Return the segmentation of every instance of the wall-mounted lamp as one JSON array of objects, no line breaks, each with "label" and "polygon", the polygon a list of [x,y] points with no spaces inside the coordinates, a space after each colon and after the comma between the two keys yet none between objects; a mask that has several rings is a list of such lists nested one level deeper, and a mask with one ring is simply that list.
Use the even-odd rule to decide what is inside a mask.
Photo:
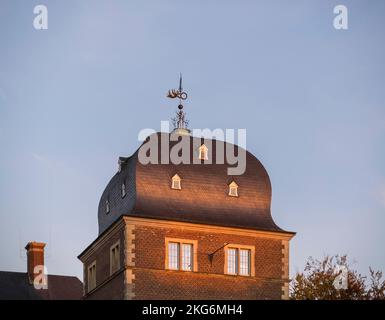
[{"label": "wall-mounted lamp", "polygon": [[211,266],[212,264],[213,258],[215,254],[216,253],[223,248],[229,244],[230,243],[225,242],[224,245],[217,249],[213,252],[208,254],[208,256]]}]

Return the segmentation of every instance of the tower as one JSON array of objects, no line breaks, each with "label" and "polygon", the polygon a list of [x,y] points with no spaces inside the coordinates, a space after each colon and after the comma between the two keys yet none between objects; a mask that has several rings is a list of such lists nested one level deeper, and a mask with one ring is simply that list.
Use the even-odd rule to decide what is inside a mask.
[{"label": "tower", "polygon": [[[289,278],[289,242],[295,233],[283,230],[276,225],[271,214],[271,183],[267,172],[259,160],[249,152],[236,145],[214,139],[206,139],[192,136],[188,129],[182,102],[187,96],[182,87],[181,76],[179,89],[168,91],[168,97],[180,99],[172,133],[159,132],[150,136],[131,157],[119,157],[119,169],[107,185],[100,199],[98,211],[99,235],[79,256],[84,268],[85,299],[287,299]],[[222,164],[220,152],[230,149],[245,153],[246,169],[242,175],[228,175],[228,167],[232,165],[226,159]],[[185,162],[178,164],[171,163],[173,150],[182,140],[187,144]],[[155,149],[160,151],[153,163],[143,163],[142,157],[150,142],[155,143]],[[164,151],[169,161],[164,164]],[[166,147],[161,143],[167,141]]]}]

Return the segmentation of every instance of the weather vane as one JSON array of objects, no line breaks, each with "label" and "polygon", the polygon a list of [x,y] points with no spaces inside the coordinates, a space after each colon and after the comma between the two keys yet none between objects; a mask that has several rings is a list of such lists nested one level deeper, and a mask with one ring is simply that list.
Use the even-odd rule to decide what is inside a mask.
[{"label": "weather vane", "polygon": [[167,97],[170,98],[179,98],[181,103],[181,100],[186,100],[187,98],[187,93],[185,92],[183,92],[182,83],[182,75],[180,72],[180,77],[179,88],[177,89],[173,89],[168,91]]},{"label": "weather vane", "polygon": [[183,109],[182,100],[186,100],[187,98],[187,93],[183,91],[182,84],[182,74],[180,73],[179,89],[173,89],[168,91],[167,97],[172,99],[177,98],[179,98],[179,103],[178,107],[179,111],[176,112],[176,117],[172,119],[174,126],[175,129],[187,129],[188,124],[188,120],[185,119],[186,114],[185,113],[182,109]]}]

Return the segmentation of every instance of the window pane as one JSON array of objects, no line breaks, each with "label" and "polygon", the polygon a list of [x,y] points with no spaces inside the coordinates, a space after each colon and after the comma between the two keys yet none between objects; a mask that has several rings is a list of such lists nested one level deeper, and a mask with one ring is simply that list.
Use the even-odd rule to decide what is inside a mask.
[{"label": "window pane", "polygon": [[192,251],[193,247],[192,244],[182,244],[182,270],[191,271],[192,271],[192,255],[193,255]]},{"label": "window pane", "polygon": [[106,205],[105,209],[106,213],[109,213],[110,209],[110,205],[108,200],[107,199],[105,205]]},{"label": "window pane", "polygon": [[118,270],[119,268],[120,253],[119,252],[119,246],[117,245],[116,247],[112,249],[112,272],[114,272]]},{"label": "window pane", "polygon": [[240,261],[239,272],[240,275],[250,275],[250,250],[244,249],[240,249],[239,254],[240,258],[239,256]]},{"label": "window pane", "polygon": [[94,265],[92,269],[92,278],[93,288],[97,287],[96,286],[96,266]]},{"label": "window pane", "polygon": [[93,265],[92,266],[88,268],[88,292],[96,287],[96,267],[97,266]]},{"label": "window pane", "polygon": [[228,273],[231,274],[236,274],[237,272],[237,249],[231,248],[229,248],[228,251],[228,262],[227,260],[228,268]]},{"label": "window pane", "polygon": [[115,251],[114,247],[111,251],[110,261],[111,265],[111,272],[112,274],[115,270]]},{"label": "window pane", "polygon": [[175,189],[181,189],[181,184],[179,179],[174,179],[173,177],[172,184],[172,188]]},{"label": "window pane", "polygon": [[179,269],[179,244],[177,243],[169,242],[168,247],[168,265],[169,269]]},{"label": "window pane", "polygon": [[119,246],[117,246],[116,249],[116,269],[118,270],[120,267],[120,253]]},{"label": "window pane", "polygon": [[230,187],[230,195],[235,196],[237,196],[237,187]]}]

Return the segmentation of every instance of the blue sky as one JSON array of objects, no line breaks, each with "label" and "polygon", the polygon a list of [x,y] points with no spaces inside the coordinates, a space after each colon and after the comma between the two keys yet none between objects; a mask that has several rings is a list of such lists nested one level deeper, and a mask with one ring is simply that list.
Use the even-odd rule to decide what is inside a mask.
[{"label": "blue sky", "polygon": [[[179,71],[184,74],[184,87],[189,94],[186,108],[191,128],[247,128],[247,148],[260,159],[269,172],[273,189],[272,214],[278,226],[298,233],[291,243],[291,274],[302,269],[308,256],[321,257],[325,254],[346,253],[356,262],[354,266],[365,274],[369,265],[385,271],[385,215],[385,70],[384,61],[385,1],[379,1],[179,1],[41,1],[1,0],[0,5],[0,252],[0,270],[26,271],[24,245],[31,240],[48,242],[46,261],[49,273],[82,276],[82,267],[76,257],[97,235],[97,205],[103,189],[116,170],[118,156],[128,156],[138,147],[137,134],[143,128],[160,129],[160,121],[170,119],[175,111],[175,102],[164,98],[167,90],[177,86]],[[33,7],[38,4],[48,5],[49,30],[38,31],[33,28]],[[333,7],[339,4],[345,4],[349,11],[349,30],[333,29]]]}]

